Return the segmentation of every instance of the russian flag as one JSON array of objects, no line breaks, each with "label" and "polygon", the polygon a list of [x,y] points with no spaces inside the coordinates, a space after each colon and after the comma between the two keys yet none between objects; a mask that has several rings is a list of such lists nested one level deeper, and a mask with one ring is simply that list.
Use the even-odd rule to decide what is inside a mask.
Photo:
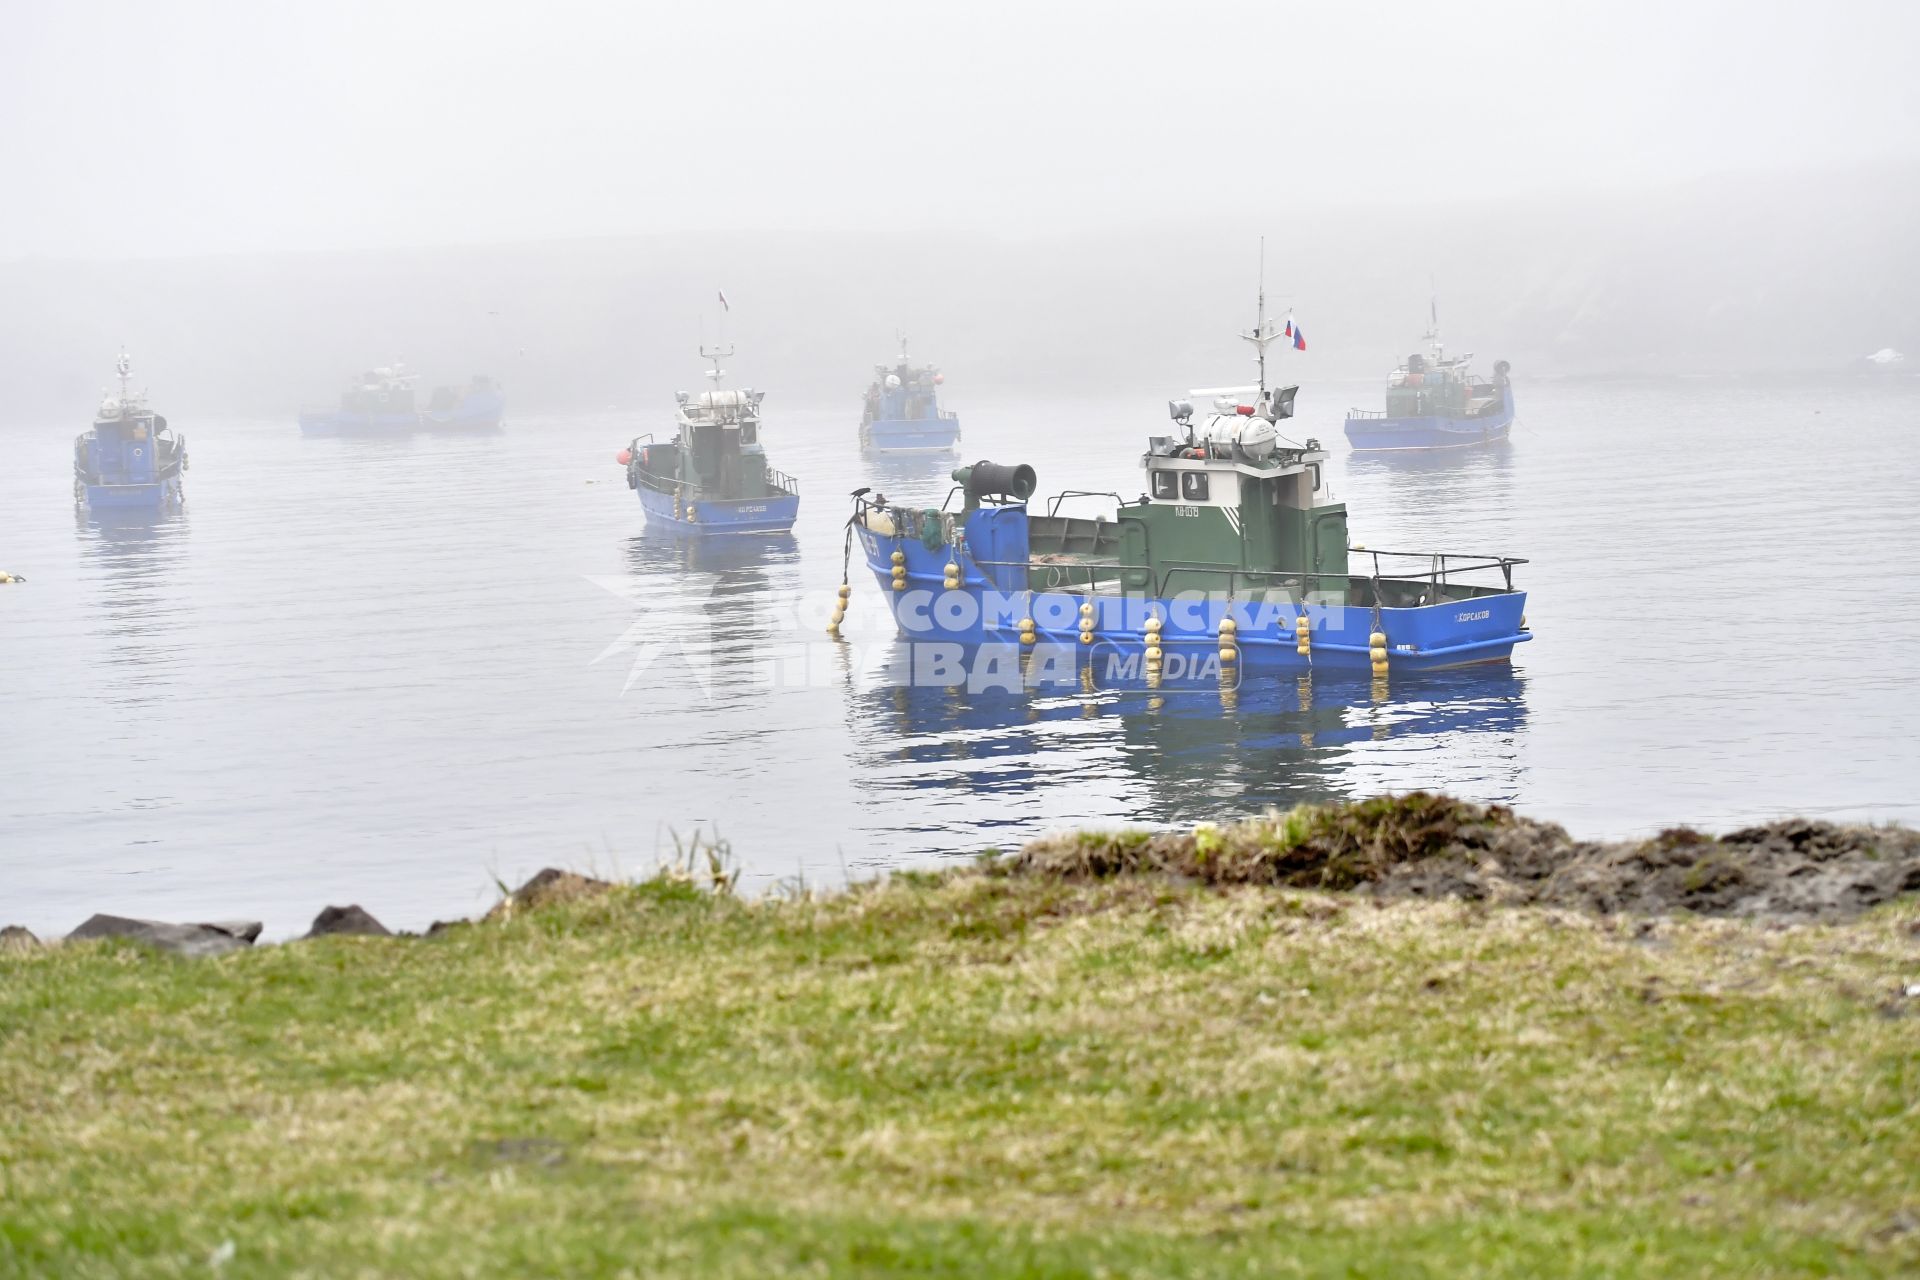
[{"label": "russian flag", "polygon": [[1284,331],[1285,336],[1291,338],[1294,349],[1304,351],[1306,347],[1303,331],[1296,324],[1289,314]]}]

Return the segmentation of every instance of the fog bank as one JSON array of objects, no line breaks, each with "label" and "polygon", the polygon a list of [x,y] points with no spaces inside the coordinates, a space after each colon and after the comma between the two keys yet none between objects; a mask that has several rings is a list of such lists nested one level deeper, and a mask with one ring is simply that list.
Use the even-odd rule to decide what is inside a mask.
[{"label": "fog bank", "polygon": [[1834,370],[1889,344],[1920,355],[1920,255],[1909,229],[1920,222],[1920,168],[1700,180],[1633,192],[1411,207],[1310,201],[1158,222],[1138,230],[1040,234],[721,231],[418,250],[253,254],[111,262],[36,260],[0,265],[0,421],[78,428],[124,343],[159,404],[178,414],[292,418],[300,405],[328,401],[356,370],[401,359],[434,382],[485,372],[504,381],[514,410],[657,406],[673,390],[699,382],[698,343],[717,337],[724,288],[737,377],[785,399],[853,398],[904,329],[918,354],[945,366],[953,392],[1104,386],[1150,393],[1244,376],[1246,354],[1231,332],[1251,324],[1260,235],[1266,234],[1269,309],[1294,312],[1310,341],[1307,353],[1284,352],[1278,376],[1299,381],[1376,376],[1419,343],[1433,280],[1450,347],[1513,361],[1517,377]]}]

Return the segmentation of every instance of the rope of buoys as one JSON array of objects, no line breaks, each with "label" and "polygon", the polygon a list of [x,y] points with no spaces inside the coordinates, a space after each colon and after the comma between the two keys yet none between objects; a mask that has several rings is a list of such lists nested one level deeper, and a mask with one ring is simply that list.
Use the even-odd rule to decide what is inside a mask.
[{"label": "rope of buoys", "polygon": [[851,592],[849,580],[851,542],[853,538],[853,520],[850,516],[845,529],[843,541],[843,556],[842,581],[838,588],[836,602],[826,630],[829,636],[836,639],[840,638],[840,628],[847,610]]}]

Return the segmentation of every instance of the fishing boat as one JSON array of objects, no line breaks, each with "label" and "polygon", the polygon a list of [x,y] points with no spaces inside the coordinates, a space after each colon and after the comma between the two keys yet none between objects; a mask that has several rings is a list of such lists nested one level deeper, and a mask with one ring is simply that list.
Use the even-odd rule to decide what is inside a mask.
[{"label": "fishing boat", "polygon": [[862,447],[877,453],[951,451],[959,442],[961,435],[958,415],[941,409],[937,398],[945,377],[936,367],[911,364],[903,336],[899,355],[894,364],[876,366],[876,377],[865,393],[861,426]]},{"label": "fishing boat", "polygon": [[301,412],[298,422],[303,433],[311,435],[404,435],[418,431],[449,432],[498,430],[504,411],[504,393],[492,379],[476,374],[463,390],[448,386],[435,387],[424,406],[418,403],[419,376],[408,372],[402,363],[368,370],[343,391],[337,408]]},{"label": "fishing boat", "polygon": [[[1150,436],[1140,460],[1148,491],[1135,500],[1068,489],[1038,514],[1030,506],[1038,481],[1032,466],[979,462],[952,472],[957,485],[939,510],[906,508],[866,489],[855,491],[850,529],[905,638],[1060,657],[1063,650],[1109,679],[1219,676],[1261,671],[1358,670],[1374,677],[1509,660],[1515,646],[1531,638],[1513,572],[1526,561],[1502,555],[1388,551],[1349,546],[1347,507],[1333,498],[1324,472],[1328,454],[1314,438],[1295,443],[1281,433],[1292,416],[1298,387],[1267,384],[1265,347],[1284,336],[1266,321],[1263,289],[1256,327],[1242,336],[1257,347],[1258,385],[1215,389],[1169,403],[1173,432]],[[1113,509],[1088,516],[1062,510],[1065,502],[1110,497]],[[837,629],[850,588],[844,586],[831,630]]]},{"label": "fishing boat", "polygon": [[148,407],[145,395],[131,390],[130,357],[122,351],[115,363],[120,385],[118,395],[105,394],[92,427],[75,438],[74,489],[76,504],[92,510],[160,510],[183,499],[183,475],[188,463],[185,439],[174,434],[166,419]]},{"label": "fishing boat", "polygon": [[1435,300],[1430,307],[1431,324],[1425,336],[1431,354],[1413,353],[1388,376],[1384,411],[1350,409],[1345,420],[1345,434],[1354,450],[1405,450],[1442,449],[1484,444],[1508,438],[1516,415],[1508,361],[1496,361],[1490,379],[1471,372],[1472,353],[1448,358],[1442,344]]},{"label": "fishing boat", "polygon": [[733,355],[733,347],[711,349],[700,347],[702,357],[713,362],[707,376],[713,387],[700,393],[676,393],[676,432],[673,440],[656,442],[651,434],[638,437],[617,455],[650,523],[679,532],[702,535],[788,534],[796,520],[799,500],[795,479],[771,467],[761,440],[761,406],[766,392],[721,387],[725,372],[718,362]]}]

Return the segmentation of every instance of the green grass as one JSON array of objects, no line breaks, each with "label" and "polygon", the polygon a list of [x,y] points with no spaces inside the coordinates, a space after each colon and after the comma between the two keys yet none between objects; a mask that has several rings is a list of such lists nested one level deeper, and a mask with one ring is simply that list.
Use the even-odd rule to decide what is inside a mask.
[{"label": "green grass", "polygon": [[1717,920],[1645,923],[1447,903],[1391,905],[1271,888],[1203,888],[1140,876],[1095,883],[964,873],[818,898],[746,903],[663,880],[421,940],[340,938],[181,962],[110,943],[0,956],[0,1273],[25,1275],[1254,1276],[1910,1274],[1920,1266],[1920,1001],[1897,998],[1898,983],[1920,980],[1920,907],[1908,902],[1843,926],[1772,928]]}]

